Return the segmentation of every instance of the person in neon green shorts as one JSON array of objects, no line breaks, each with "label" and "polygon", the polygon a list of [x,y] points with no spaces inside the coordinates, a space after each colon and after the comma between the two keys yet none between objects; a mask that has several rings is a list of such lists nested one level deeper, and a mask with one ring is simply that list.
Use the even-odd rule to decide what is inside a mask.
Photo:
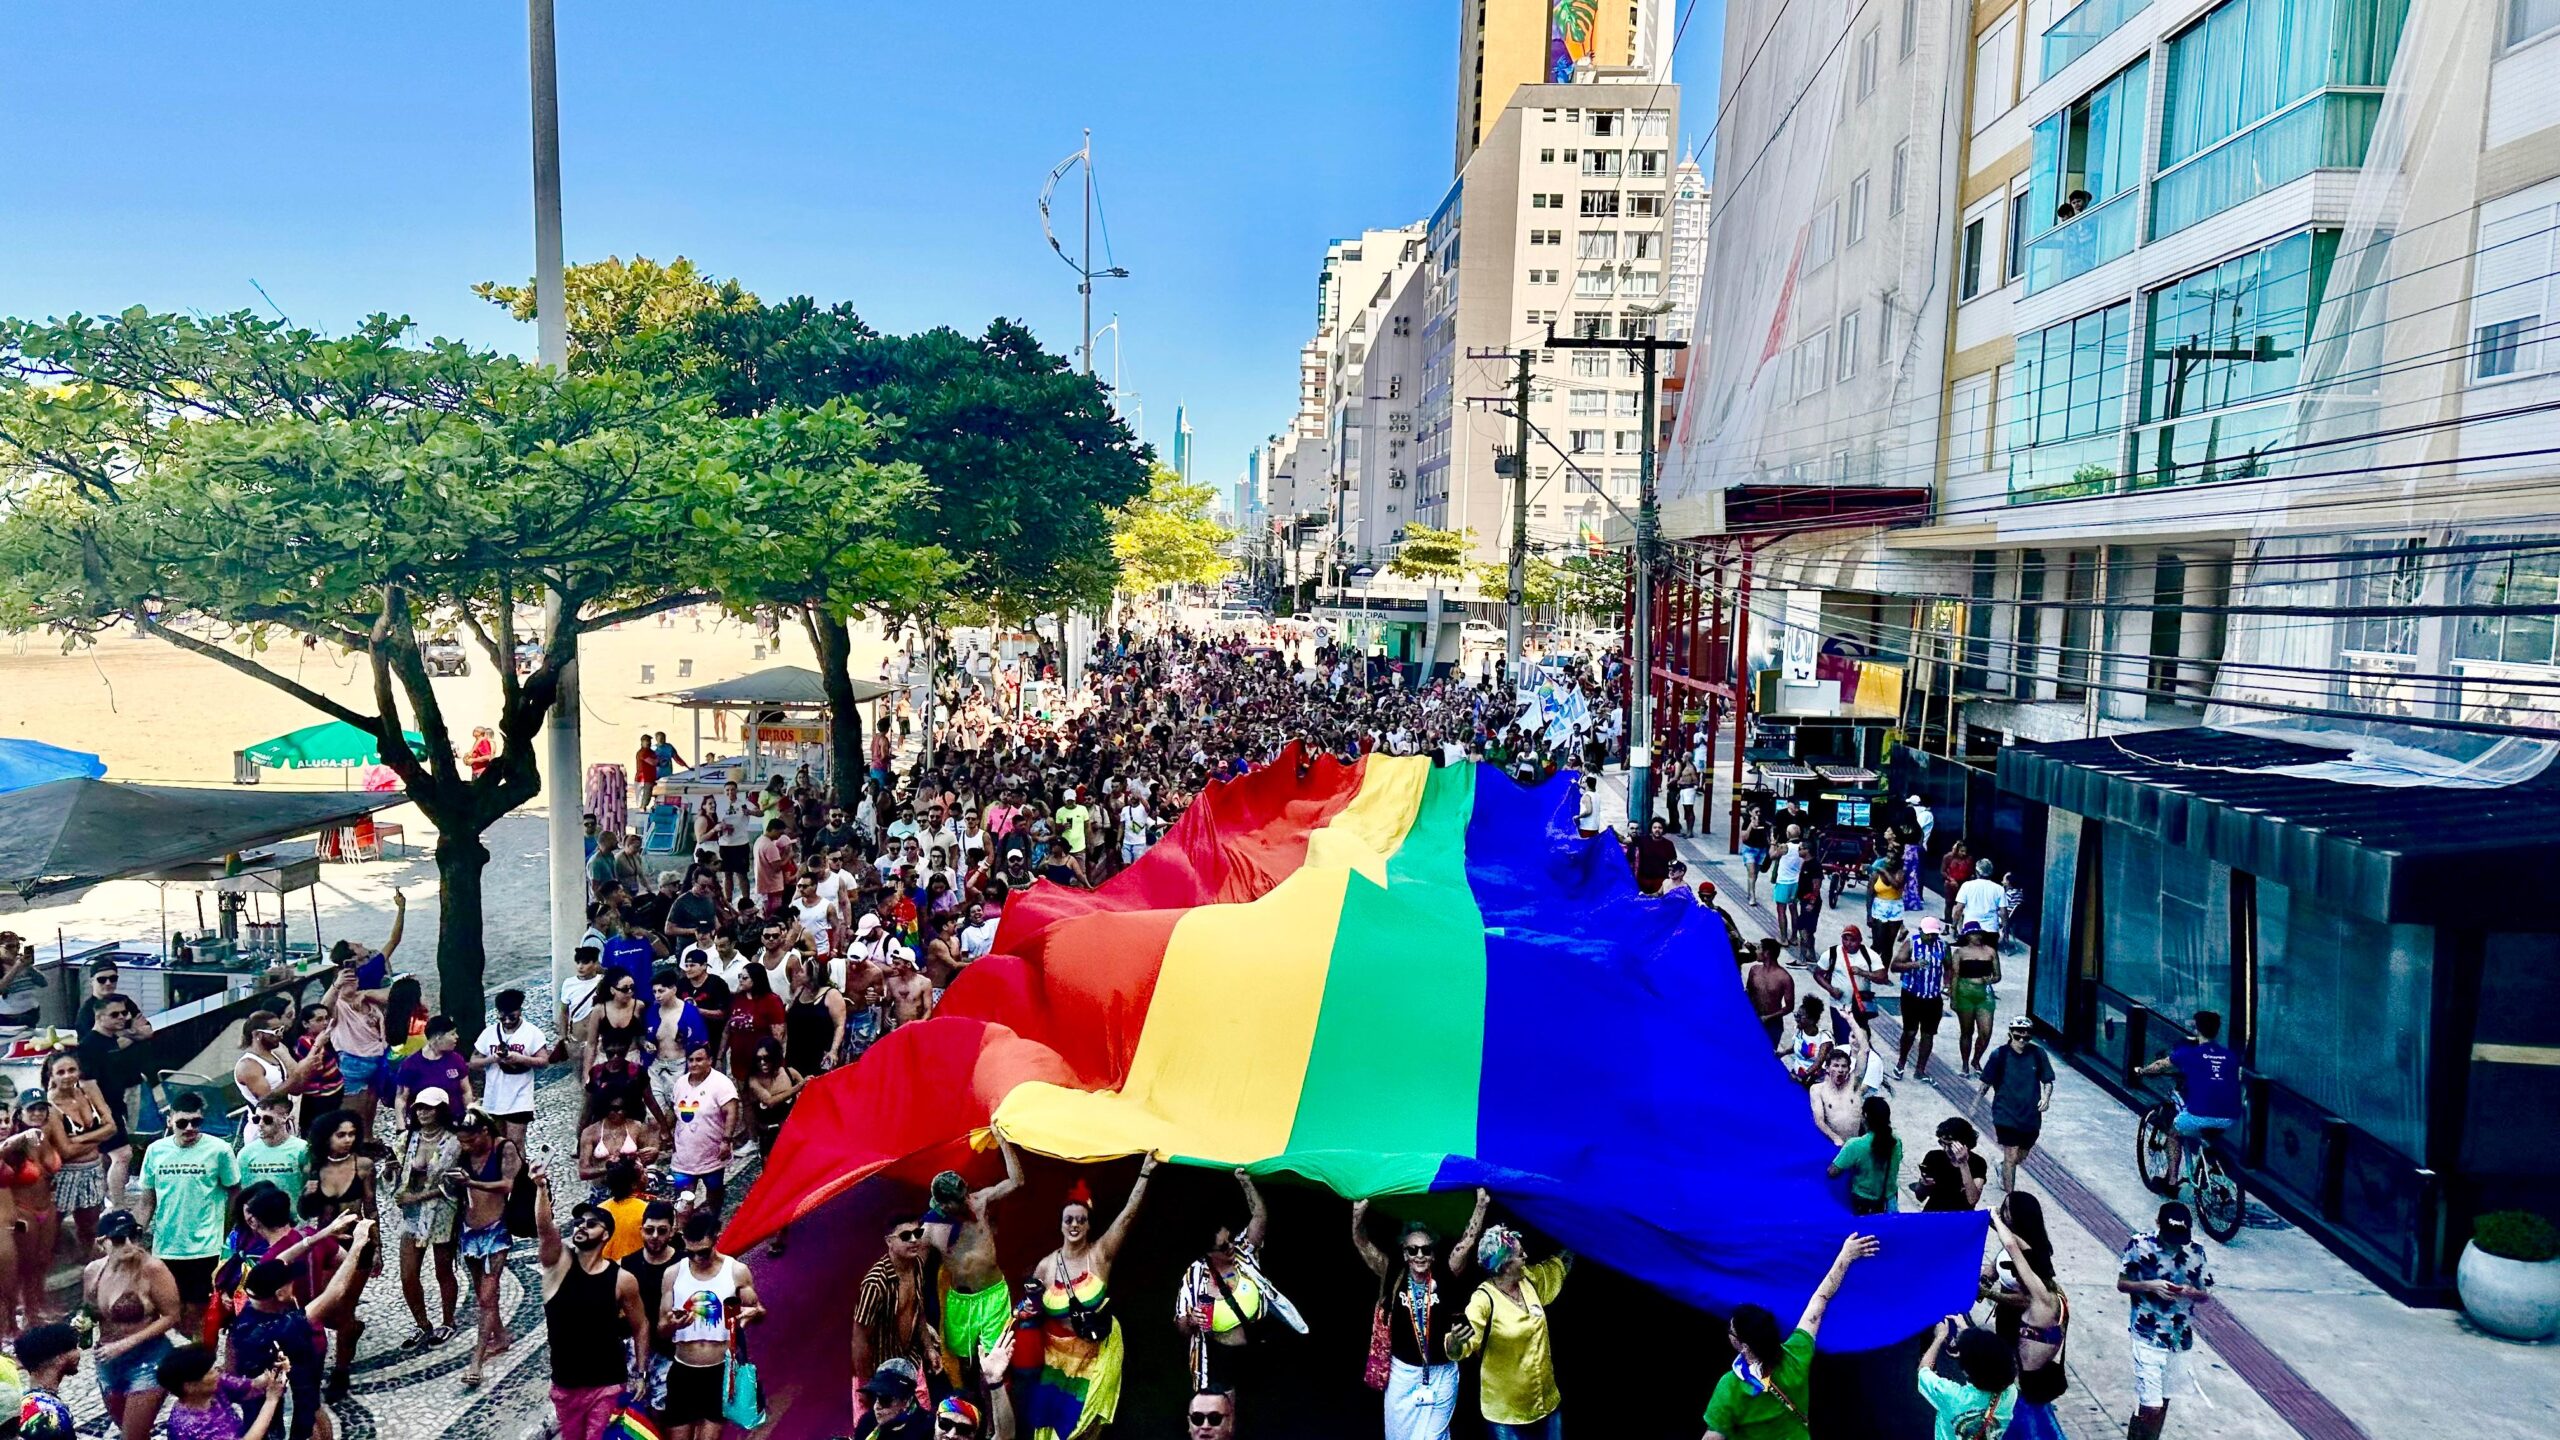
[{"label": "person in neon green shorts", "polygon": [[[961,1376],[977,1375],[983,1358],[1007,1338],[1012,1312],[1012,1296],[999,1262],[991,1213],[994,1204],[1018,1190],[1024,1180],[1020,1158],[1010,1142],[999,1134],[996,1138],[1005,1163],[1005,1179],[972,1193],[958,1171],[942,1171],[930,1184],[931,1205],[923,1226],[925,1243],[941,1256],[943,1342]],[[1008,1397],[1000,1373],[990,1379],[994,1427],[996,1434],[1011,1434]]]}]

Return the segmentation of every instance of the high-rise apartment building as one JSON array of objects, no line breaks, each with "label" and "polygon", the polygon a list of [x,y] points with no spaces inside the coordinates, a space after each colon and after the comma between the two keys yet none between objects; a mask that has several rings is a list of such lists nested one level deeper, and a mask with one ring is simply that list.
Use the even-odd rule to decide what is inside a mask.
[{"label": "high-rise apartment building", "polygon": [[1415,518],[1432,527],[1469,530],[1483,559],[1508,553],[1512,485],[1496,464],[1516,443],[1512,419],[1468,400],[1509,395],[1513,353],[1533,351],[1528,523],[1533,542],[1563,543],[1606,527],[1614,509],[1635,502],[1645,427],[1634,358],[1609,352],[1545,350],[1537,344],[1548,332],[1618,338],[1661,333],[1667,311],[1673,145],[1680,97],[1677,86],[1603,72],[1580,83],[1518,86],[1428,224],[1420,306],[1422,385],[1413,470]]},{"label": "high-rise apartment building", "polygon": [[1671,195],[1671,223],[1665,293],[1670,308],[1664,317],[1667,338],[1689,340],[1694,331],[1706,273],[1713,187],[1693,158],[1684,158],[1674,170]]},{"label": "high-rise apartment building", "polygon": [[1670,80],[1676,0],[1459,0],[1458,81],[1454,170],[1463,170],[1473,152],[1508,105],[1513,91],[1524,84],[1567,83],[1598,70],[1632,71],[1653,82]]}]

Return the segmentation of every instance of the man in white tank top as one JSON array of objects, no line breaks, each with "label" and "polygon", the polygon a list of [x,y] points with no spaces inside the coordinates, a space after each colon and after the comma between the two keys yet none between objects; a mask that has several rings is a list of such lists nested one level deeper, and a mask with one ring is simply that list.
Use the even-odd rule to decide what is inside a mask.
[{"label": "man in white tank top", "polygon": [[688,1215],[682,1229],[686,1258],[665,1273],[658,1329],[661,1342],[668,1345],[672,1361],[663,1416],[667,1440],[719,1440],[724,1424],[722,1412],[726,1366],[740,1326],[760,1320],[763,1314],[748,1267],[716,1250],[720,1219],[705,1209]]}]

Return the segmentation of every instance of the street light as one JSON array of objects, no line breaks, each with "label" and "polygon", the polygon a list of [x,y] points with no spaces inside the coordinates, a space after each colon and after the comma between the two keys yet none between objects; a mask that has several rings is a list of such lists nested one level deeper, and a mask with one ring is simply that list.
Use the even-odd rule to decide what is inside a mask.
[{"label": "street light", "polygon": [[[1092,237],[1094,212],[1091,131],[1086,128],[1082,147],[1054,167],[1042,189],[1039,204],[1044,233],[1056,254],[1080,275],[1079,292],[1082,302],[1082,365],[1085,375],[1093,374],[1092,282],[1098,278],[1128,278],[1127,268],[1114,266],[1097,272],[1092,266]],[[1082,166],[1083,192],[1082,260],[1068,257],[1051,224],[1051,199],[1055,186],[1071,167]]]}]

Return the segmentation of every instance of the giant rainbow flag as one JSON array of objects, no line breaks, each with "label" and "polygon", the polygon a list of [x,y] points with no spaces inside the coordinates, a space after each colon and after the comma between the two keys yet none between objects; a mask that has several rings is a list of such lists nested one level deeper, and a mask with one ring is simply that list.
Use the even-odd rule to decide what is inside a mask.
[{"label": "giant rainbow flag", "polygon": [[[875,1175],[922,1179],[971,1157],[992,1121],[1025,1150],[1074,1162],[1152,1153],[1179,1162],[1301,1176],[1351,1198],[1481,1186],[1556,1241],[1711,1311],[1757,1301],[1790,1321],[1851,1229],[1879,1234],[1882,1253],[1856,1267],[1822,1334],[1828,1348],[1863,1349],[1897,1341],[1973,1303],[1985,1223],[1979,1213],[1853,1217],[1824,1169],[1832,1154],[1743,996],[1716,918],[1684,896],[1641,897],[1615,839],[1578,837],[1571,776],[1525,789],[1489,767],[1376,756],[1352,763],[1291,752],[1271,765],[1208,790],[1140,862],[1095,892],[1041,885],[1007,905],[992,955],[967,968],[928,1021],[901,1029],[806,1092],[726,1237],[734,1254]],[[1915,1158],[1934,1114],[1904,1118]]]}]

